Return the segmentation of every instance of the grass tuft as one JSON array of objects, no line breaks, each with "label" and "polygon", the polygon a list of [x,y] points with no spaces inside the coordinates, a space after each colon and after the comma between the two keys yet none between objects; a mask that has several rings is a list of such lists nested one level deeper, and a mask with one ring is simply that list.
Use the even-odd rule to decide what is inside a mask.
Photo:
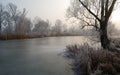
[{"label": "grass tuft", "polygon": [[101,48],[94,48],[89,45],[90,44],[85,43],[81,45],[77,45],[67,46],[65,54],[65,58],[66,57],[73,60],[73,62],[71,66],[72,66],[72,68],[74,71],[76,75],[107,75],[105,74],[110,75],[118,75],[116,74],[120,73],[120,54],[111,52],[107,50],[105,50]]}]

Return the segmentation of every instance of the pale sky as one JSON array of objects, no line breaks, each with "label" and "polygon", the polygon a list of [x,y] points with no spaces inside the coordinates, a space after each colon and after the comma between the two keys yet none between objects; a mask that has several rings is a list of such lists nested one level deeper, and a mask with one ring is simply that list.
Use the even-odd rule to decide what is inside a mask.
[{"label": "pale sky", "polygon": [[33,19],[37,16],[40,17],[40,18],[45,20],[48,19],[53,23],[54,23],[56,19],[64,19],[66,10],[70,3],[70,0],[0,0],[0,4],[1,2],[4,6],[5,5],[9,3],[12,3],[16,5],[17,5],[17,6],[20,10],[24,8],[26,8],[28,12],[28,18],[29,16],[32,20]]},{"label": "pale sky", "polygon": [[[0,0],[0,4],[1,2],[4,6],[5,5],[9,3],[12,3],[16,5],[17,5],[17,6],[20,10],[24,8],[26,8],[28,12],[28,15],[27,16],[31,18],[32,19],[33,19],[37,16],[41,18],[42,19],[46,20],[46,19],[50,20],[50,23],[51,21],[53,25],[56,19],[62,19],[64,21],[66,9],[67,9],[70,3],[70,0]],[[118,11],[113,12],[112,17],[113,23],[117,24],[116,25],[116,28],[117,26],[120,30],[120,24],[119,26],[120,22],[120,10],[116,10]]]},{"label": "pale sky", "polygon": [[115,25],[117,29],[120,29],[120,10],[116,10],[112,13],[111,18],[112,16],[112,21]]}]

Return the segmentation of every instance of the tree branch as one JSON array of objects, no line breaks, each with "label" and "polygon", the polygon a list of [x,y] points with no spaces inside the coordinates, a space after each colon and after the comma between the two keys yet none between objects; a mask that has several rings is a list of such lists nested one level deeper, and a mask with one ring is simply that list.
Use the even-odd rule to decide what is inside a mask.
[{"label": "tree branch", "polygon": [[113,10],[115,4],[117,0],[113,0],[111,5],[106,15],[106,20],[108,20]]},{"label": "tree branch", "polygon": [[87,26],[95,27],[95,28],[99,30],[99,29],[100,28],[95,25],[91,25],[93,24],[89,25],[86,25],[82,26],[82,29]]},{"label": "tree branch", "polygon": [[84,14],[82,14],[85,18],[94,20],[95,19],[88,16],[83,13]]},{"label": "tree branch", "polygon": [[105,16],[107,14],[108,10],[108,6],[109,0],[107,0],[105,6]]},{"label": "tree branch", "polygon": [[101,20],[97,17],[98,16],[94,14],[84,3],[80,0],[78,1],[82,4],[83,8],[84,6],[86,10],[91,14],[100,22]]},{"label": "tree branch", "polygon": [[91,24],[88,22],[84,20],[79,18],[81,20],[87,24],[87,25],[82,26],[82,28],[80,29],[82,29],[87,26],[91,26],[96,28],[96,31],[98,29],[99,31],[99,27],[96,25]]},{"label": "tree branch", "polygon": [[[95,22],[95,24],[91,24],[82,18],[76,17],[78,19],[86,23],[87,25],[84,25],[84,26],[83,25],[81,29],[83,29],[84,27],[86,27],[86,26],[91,26],[96,28],[96,30],[99,30],[99,27],[96,25],[96,22]],[[97,21],[95,20],[95,21]]]},{"label": "tree branch", "polygon": [[105,13],[104,6],[104,0],[101,0],[101,21],[105,20],[104,19],[104,11]]}]

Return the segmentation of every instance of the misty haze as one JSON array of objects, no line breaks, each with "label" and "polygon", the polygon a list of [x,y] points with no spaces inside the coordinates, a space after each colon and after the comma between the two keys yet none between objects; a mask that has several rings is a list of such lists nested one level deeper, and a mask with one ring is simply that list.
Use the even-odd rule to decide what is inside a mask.
[{"label": "misty haze", "polygon": [[120,0],[58,0],[5,0],[1,0],[0,3],[0,75],[119,75],[120,73],[120,25],[119,27],[120,21]]}]

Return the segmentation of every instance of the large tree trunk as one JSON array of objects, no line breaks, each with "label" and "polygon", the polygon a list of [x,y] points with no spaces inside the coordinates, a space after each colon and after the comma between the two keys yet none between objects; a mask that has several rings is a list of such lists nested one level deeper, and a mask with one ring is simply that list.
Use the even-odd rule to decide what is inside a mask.
[{"label": "large tree trunk", "polygon": [[100,33],[101,46],[105,49],[108,49],[108,45],[110,44],[110,41],[107,35],[107,22],[101,22]]},{"label": "large tree trunk", "polygon": [[120,54],[120,49],[115,47],[115,45],[110,41],[108,37],[107,30],[108,22],[106,21],[104,21],[99,24],[101,24],[100,31],[100,37],[101,45],[104,49],[114,52],[119,52]]}]

